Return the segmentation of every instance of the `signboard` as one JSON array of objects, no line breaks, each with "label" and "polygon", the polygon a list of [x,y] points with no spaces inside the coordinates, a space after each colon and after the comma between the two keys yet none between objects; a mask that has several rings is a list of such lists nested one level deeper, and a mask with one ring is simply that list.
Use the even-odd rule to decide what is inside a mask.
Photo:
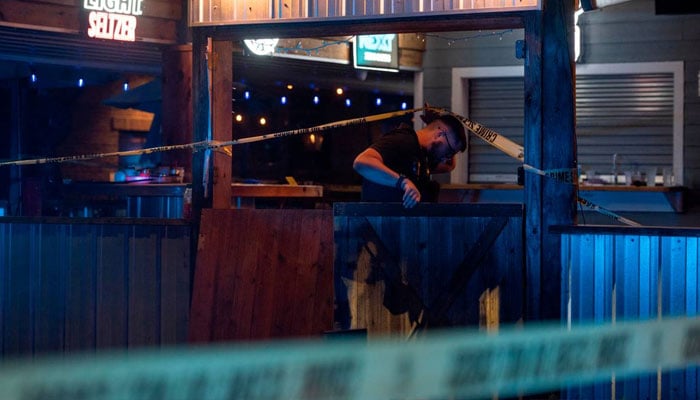
[{"label": "signboard", "polygon": [[89,11],[88,18],[88,36],[92,38],[125,41],[135,41],[136,35],[137,20],[136,16],[142,15],[143,0],[84,0],[83,6],[84,10]]},{"label": "signboard", "polygon": [[354,64],[355,68],[389,71],[398,71],[399,67],[398,58],[398,38],[397,34],[382,34],[378,35],[360,35],[356,37],[354,49]]}]

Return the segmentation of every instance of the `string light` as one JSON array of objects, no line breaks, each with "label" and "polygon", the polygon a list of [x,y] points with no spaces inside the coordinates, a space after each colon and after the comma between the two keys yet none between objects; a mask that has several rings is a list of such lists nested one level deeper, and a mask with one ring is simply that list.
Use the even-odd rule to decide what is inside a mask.
[{"label": "string light", "polygon": [[244,97],[246,100],[250,99],[250,91],[246,90],[244,93]]},{"label": "string light", "polygon": [[282,96],[280,99],[280,103],[283,105],[287,104],[287,98],[286,96]]},{"label": "string light", "polygon": [[123,84],[123,91],[128,91],[129,89],[129,85],[128,81],[125,81]]},{"label": "string light", "polygon": [[84,85],[84,80],[83,78],[79,78],[78,81],[78,87],[81,87],[81,89]]},{"label": "string light", "polygon": [[313,98],[313,103],[317,105],[318,103],[319,105],[320,100],[318,96],[316,94]]},{"label": "string light", "polygon": [[346,107],[351,107],[351,101],[348,97],[347,99],[346,97],[345,102]]},{"label": "string light", "polygon": [[382,99],[378,97],[379,98],[376,98],[375,102],[376,106],[381,106],[382,103]]}]

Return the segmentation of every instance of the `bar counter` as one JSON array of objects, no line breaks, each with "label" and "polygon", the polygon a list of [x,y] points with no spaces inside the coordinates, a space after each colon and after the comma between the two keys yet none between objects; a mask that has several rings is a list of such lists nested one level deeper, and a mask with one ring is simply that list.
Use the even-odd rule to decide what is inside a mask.
[{"label": "bar counter", "polygon": [[[579,185],[579,197],[612,211],[627,212],[672,212],[681,213],[685,211],[685,194],[688,188],[682,187],[606,185]],[[440,191],[439,202],[494,203],[523,203],[523,186],[515,184],[443,184]]]}]

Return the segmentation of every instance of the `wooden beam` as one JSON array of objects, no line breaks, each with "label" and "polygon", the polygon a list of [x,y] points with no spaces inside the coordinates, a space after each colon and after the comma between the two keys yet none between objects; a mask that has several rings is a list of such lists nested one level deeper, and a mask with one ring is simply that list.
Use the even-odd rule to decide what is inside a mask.
[{"label": "wooden beam", "polygon": [[[573,12],[574,0],[559,1],[545,0],[542,13],[533,13],[525,22],[526,57],[525,62],[525,163],[543,170],[559,168],[574,168],[576,164],[574,101],[573,32]],[[530,320],[560,319],[561,313],[560,305],[561,287],[560,237],[549,232],[549,227],[553,225],[565,225],[574,223],[576,207],[574,186],[532,174],[526,174],[524,189],[526,213],[525,225],[527,289],[526,317]]]},{"label": "wooden beam", "polygon": [[234,40],[275,37],[279,38],[316,37],[347,35],[390,33],[436,32],[499,29],[518,29],[524,26],[523,18],[534,11],[511,12],[506,15],[495,13],[458,14],[450,13],[422,16],[419,21],[416,17],[370,18],[341,20],[337,19],[313,20],[306,21],[302,20],[224,25],[210,26],[193,26],[194,31],[200,30],[214,38],[221,40]]},{"label": "wooden beam", "polygon": [[[212,139],[218,141],[229,141],[233,139],[232,124],[232,90],[233,62],[233,44],[229,41],[212,40],[211,66],[212,84],[211,92],[212,96],[211,112],[212,124]],[[216,209],[231,209],[231,190],[232,158],[220,152],[213,152],[213,178],[212,207]]]}]

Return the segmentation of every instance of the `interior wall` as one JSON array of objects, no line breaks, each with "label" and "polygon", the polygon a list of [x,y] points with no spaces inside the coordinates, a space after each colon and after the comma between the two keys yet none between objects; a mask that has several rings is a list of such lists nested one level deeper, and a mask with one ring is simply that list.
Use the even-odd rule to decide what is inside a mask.
[{"label": "interior wall", "polygon": [[[583,52],[579,64],[594,63],[619,63],[673,61],[683,61],[685,66],[684,137],[684,184],[694,189],[700,188],[700,158],[694,156],[700,152],[700,91],[698,85],[698,76],[700,69],[700,54],[696,50],[700,44],[700,15],[656,15],[654,0],[635,0],[585,13],[578,19],[582,30]],[[424,66],[425,101],[438,106],[449,107],[452,67],[489,67],[523,65],[515,56],[516,41],[524,38],[521,31],[467,32],[459,35],[453,34],[451,40],[428,34]]]}]

